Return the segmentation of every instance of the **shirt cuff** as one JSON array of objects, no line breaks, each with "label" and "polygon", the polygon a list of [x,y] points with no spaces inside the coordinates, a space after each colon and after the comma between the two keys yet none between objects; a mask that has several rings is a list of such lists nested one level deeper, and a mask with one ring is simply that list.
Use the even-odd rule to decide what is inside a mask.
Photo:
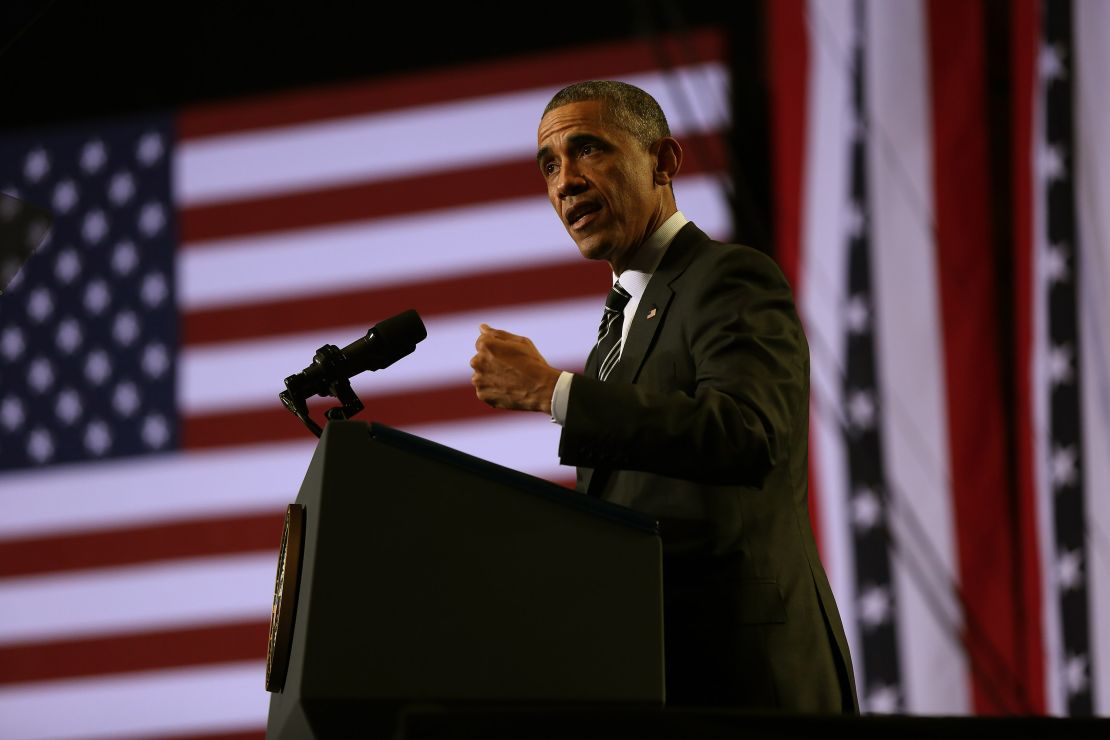
[{"label": "shirt cuff", "polygon": [[564,370],[560,375],[554,389],[551,401],[551,409],[552,421],[561,425],[565,425],[569,395],[573,374]]}]

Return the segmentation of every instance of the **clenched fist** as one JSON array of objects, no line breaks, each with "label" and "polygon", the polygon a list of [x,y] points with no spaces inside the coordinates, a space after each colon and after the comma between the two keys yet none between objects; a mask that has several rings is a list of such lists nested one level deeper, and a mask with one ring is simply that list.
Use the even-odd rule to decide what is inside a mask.
[{"label": "clenched fist", "polygon": [[482,324],[475,345],[477,352],[469,363],[473,370],[471,379],[478,398],[492,407],[521,410],[540,411],[550,414],[552,394],[561,372],[550,366],[528,338],[516,335]]}]

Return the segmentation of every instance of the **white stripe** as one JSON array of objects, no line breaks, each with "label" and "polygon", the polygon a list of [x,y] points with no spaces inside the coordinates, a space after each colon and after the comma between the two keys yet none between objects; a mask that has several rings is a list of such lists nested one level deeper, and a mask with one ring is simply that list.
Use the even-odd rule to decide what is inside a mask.
[{"label": "white stripe", "polygon": [[843,401],[841,387],[845,363],[843,310],[846,302],[843,293],[846,283],[846,253],[849,139],[852,131],[849,69],[843,60],[851,36],[852,0],[809,0],[807,11],[811,44],[804,184],[802,207],[801,308],[811,354],[812,439],[823,558],[850,645],[858,686],[862,689],[865,676],[857,626],[855,602],[855,564],[848,503],[846,455],[839,419]]},{"label": "white stripe", "polygon": [[[876,296],[878,371],[882,395],[882,435],[892,502],[892,535],[897,543],[893,564],[901,658],[907,710],[912,713],[964,714],[970,710],[967,660],[959,642],[962,631],[952,593],[943,583],[956,578],[957,570],[947,439],[947,396],[933,225],[931,125],[926,35],[928,27],[921,2],[870,2],[867,7],[867,50],[866,91],[871,129],[868,153],[868,183],[871,196],[873,279]],[[927,584],[907,566],[907,557],[917,557],[936,578]],[[939,562],[928,559],[917,532],[922,533]],[[938,619],[930,602],[939,598],[944,614]],[[917,533],[907,524],[915,520]]]},{"label": "white stripe", "polygon": [[[385,180],[398,176],[529,158],[535,155],[537,126],[546,103],[562,85],[518,92],[269,129],[211,136],[185,141],[178,149],[174,165],[176,199],[186,207],[242,198],[266,196],[353,183]],[[719,61],[666,72],[650,72],[623,77],[653,95],[662,106],[676,135],[685,135],[722,128],[727,122],[727,107],[704,103],[727,99],[727,69]],[[688,89],[681,99],[673,95],[676,80]],[[687,117],[691,105],[702,107]]]},{"label": "white stripe", "polygon": [[[191,310],[242,305],[250,302],[389,285],[393,283],[472,275],[493,269],[522,268],[582,258],[544,195],[537,175],[537,195],[489,204],[251,236],[194,243],[177,257],[177,298],[182,309]],[[729,208],[722,195],[719,175],[703,174],[679,178],[675,185],[676,196],[689,214],[696,214],[697,225],[712,236],[727,236],[731,221]]]},{"label": "white stripe", "polygon": [[204,667],[130,673],[120,676],[86,678],[26,684],[0,688],[0,716],[5,740],[148,737],[182,733],[206,734],[261,731],[266,727],[270,695],[264,689],[265,664],[259,660]]},{"label": "white stripe", "polygon": [[1077,173],[1076,190],[1080,249],[1080,318],[1081,328],[1083,424],[1088,559],[1087,581],[1090,591],[1091,667],[1094,683],[1094,712],[1101,715],[1110,715],[1110,629],[1110,555],[1110,467],[1110,325],[1105,318],[1110,316],[1110,136],[1110,96],[1106,96],[1106,73],[1110,68],[1110,4],[1103,1],[1079,0],[1075,4]]},{"label": "white stripe", "polygon": [[[355,376],[354,388],[368,408],[373,410],[373,396],[402,391],[412,391],[429,386],[469,384],[472,370],[469,366],[482,323],[530,338],[552,366],[573,370],[581,367],[590,349],[603,296],[592,298],[557,301],[433,317],[425,322],[429,336],[410,354],[384,370]],[[342,327],[324,332],[187,349],[182,353],[179,369],[179,396],[181,407],[190,414],[230,411],[245,407],[280,407],[277,394],[284,388],[282,379],[307,367],[318,347],[329,343],[342,346],[364,335],[371,324],[385,317],[367,317],[367,325]]]},{"label": "white stripe", "polygon": [[0,612],[0,645],[34,641],[113,635],[134,631],[164,629],[249,620],[267,621],[272,604],[277,547],[274,552],[200,558],[27,577],[0,579],[0,602],[6,605]]},{"label": "white stripe", "polygon": [[[317,440],[306,430],[301,441],[159,456],[146,459],[79,464],[8,474],[0,477],[0,503],[5,513],[0,519],[0,541],[28,537],[72,534],[123,527],[154,525],[184,519],[218,518],[246,513],[280,513],[296,496]],[[555,457],[560,428],[541,415],[507,413],[497,418],[413,426],[404,430],[503,465],[548,478],[567,478],[574,470],[559,466]]]}]

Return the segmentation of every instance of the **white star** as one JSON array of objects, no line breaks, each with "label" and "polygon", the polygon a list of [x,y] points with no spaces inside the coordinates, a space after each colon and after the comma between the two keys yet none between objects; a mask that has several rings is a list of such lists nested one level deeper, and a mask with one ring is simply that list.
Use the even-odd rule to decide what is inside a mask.
[{"label": "white star", "polygon": [[142,425],[141,434],[143,440],[146,445],[151,448],[159,448],[164,446],[169,440],[169,428],[164,418],[161,415],[153,414],[146,417]]},{"label": "white star", "polygon": [[866,629],[874,628],[883,624],[889,620],[891,608],[890,595],[886,589],[874,585],[865,589],[859,598],[858,610],[860,620]]},{"label": "white star", "polygon": [[141,360],[142,367],[147,376],[153,379],[160,378],[169,367],[169,356],[164,346],[158,343],[145,346]]},{"label": "white star", "polygon": [[28,437],[27,452],[33,461],[40,464],[47,461],[54,454],[54,447],[52,438],[50,434],[47,430],[40,427],[33,430]]},{"label": "white star", "polygon": [[32,389],[39,393],[43,393],[53,385],[55,377],[53,367],[49,360],[43,357],[37,357],[30,364],[28,368],[27,380]]},{"label": "white star", "polygon": [[137,411],[140,404],[139,394],[135,384],[129,381],[123,381],[117,385],[114,391],[112,400],[113,406],[117,413],[125,417],[130,417]]},{"label": "white star", "polygon": [[866,709],[869,713],[890,714],[898,712],[901,706],[901,698],[899,688],[895,686],[879,685],[872,689],[867,696]]},{"label": "white star", "polygon": [[867,299],[863,294],[858,294],[851,297],[846,307],[845,314],[845,318],[847,326],[850,332],[857,334],[866,330],[870,320],[870,311]]},{"label": "white star", "polygon": [[1071,485],[1075,482],[1077,473],[1077,452],[1073,446],[1057,447],[1052,454],[1051,465],[1051,476],[1053,487],[1057,489]]},{"label": "white star", "polygon": [[93,315],[100,315],[110,302],[110,293],[106,284],[102,279],[95,279],[89,283],[85,290],[84,301],[85,308]]},{"label": "white star", "polygon": [[25,419],[22,401],[18,397],[12,396],[6,396],[0,404],[0,421],[8,432],[13,431],[22,425]]},{"label": "white star", "polygon": [[55,413],[59,420],[70,427],[80,416],[83,410],[79,394],[69,387],[60,393],[55,404]]},{"label": "white star", "polygon": [[16,359],[21,355],[25,348],[25,344],[21,330],[17,327],[12,326],[4,329],[0,336],[0,351],[8,361],[12,361]]},{"label": "white star", "polygon": [[112,439],[109,426],[99,419],[95,419],[88,424],[85,431],[84,440],[85,447],[94,455],[101,456],[109,449],[112,443]]},{"label": "white star", "polygon": [[161,203],[155,202],[151,202],[144,205],[141,210],[138,222],[138,226],[140,230],[145,236],[149,237],[153,236],[161,230],[165,224],[166,220],[164,209]]},{"label": "white star", "polygon": [[1040,179],[1051,182],[1059,179],[1063,176],[1065,169],[1063,154],[1059,147],[1046,144],[1038,148],[1036,166]]},{"label": "white star", "polygon": [[55,210],[63,214],[68,213],[79,200],[78,190],[76,184],[69,178],[58,183],[55,187],[52,199],[52,203]]},{"label": "white star", "polygon": [[168,294],[168,288],[163,274],[159,272],[153,272],[146,275],[143,280],[141,288],[141,297],[145,305],[150,308],[154,308],[161,304],[166,298]]},{"label": "white star", "polygon": [[1084,655],[1072,655],[1067,658],[1064,669],[1064,675],[1067,694],[1071,696],[1087,691],[1089,687],[1088,672],[1088,657]]},{"label": "white star", "polygon": [[1066,279],[1069,275],[1067,255],[1063,245],[1054,245],[1047,248],[1043,255],[1042,272],[1046,279],[1052,284]]},{"label": "white star", "polygon": [[67,248],[60,252],[55,261],[55,268],[54,273],[56,278],[63,284],[69,284],[81,273],[81,262],[78,253],[73,248]]},{"label": "white star", "polygon": [[104,142],[98,139],[94,139],[86,143],[80,156],[80,166],[87,174],[94,174],[100,170],[107,161],[107,154]]},{"label": "white star", "polygon": [[1046,82],[1063,78],[1065,74],[1061,50],[1055,45],[1049,45],[1045,44],[1039,51],[1038,58],[1038,69],[1041,79]]},{"label": "white star", "polygon": [[1050,348],[1047,359],[1049,380],[1056,385],[1072,382],[1073,377],[1072,366],[1072,350],[1066,345],[1056,345]]},{"label": "white star", "polygon": [[1065,591],[1073,590],[1079,585],[1083,577],[1081,551],[1075,550],[1060,552],[1057,558],[1057,574],[1060,588]]},{"label": "white star", "polygon": [[140,324],[134,312],[128,310],[124,310],[117,314],[113,323],[113,337],[119,345],[126,347],[130,346],[138,336],[140,332]]},{"label": "white star", "polygon": [[111,178],[108,189],[108,196],[112,203],[118,206],[123,205],[130,200],[134,194],[135,190],[134,180],[130,172],[122,171],[117,173]]},{"label": "white star", "polygon": [[858,239],[865,233],[866,223],[865,215],[859,203],[851,202],[847,210],[845,226],[846,230],[846,236],[850,239]]},{"label": "white star", "polygon": [[46,150],[40,147],[28,153],[24,163],[24,175],[31,183],[36,183],[44,177],[50,170],[50,159]]},{"label": "white star", "polygon": [[148,166],[152,165],[160,159],[164,150],[163,143],[161,135],[156,132],[149,132],[141,137],[137,145],[136,152],[136,156],[141,163]]},{"label": "white star", "polygon": [[82,226],[82,235],[86,242],[92,245],[99,243],[108,232],[109,228],[107,217],[102,210],[96,209],[88,212],[85,217]]},{"label": "white star", "polygon": [[89,382],[95,385],[100,385],[108,378],[112,370],[110,361],[107,353],[100,349],[96,349],[89,353],[86,362],[84,370],[85,375]]},{"label": "white star", "polygon": [[874,526],[879,520],[882,514],[882,507],[879,498],[871,488],[863,487],[857,490],[851,501],[852,519],[858,529],[867,530]]},{"label": "white star", "polygon": [[80,345],[83,339],[83,334],[79,322],[72,317],[67,317],[59,323],[55,339],[57,347],[65,354],[72,354]]},{"label": "white star", "polygon": [[129,241],[123,241],[116,245],[111,261],[113,269],[120,275],[126,275],[135,269],[138,263],[138,254],[134,244]]},{"label": "white star", "polygon": [[28,298],[27,311],[30,317],[37,323],[41,323],[47,319],[53,312],[54,306],[51,294],[45,287],[40,287],[33,290]]},{"label": "white star", "polygon": [[846,406],[850,423],[858,430],[865,430],[873,427],[875,420],[876,411],[873,396],[867,391],[856,391],[849,394]]}]

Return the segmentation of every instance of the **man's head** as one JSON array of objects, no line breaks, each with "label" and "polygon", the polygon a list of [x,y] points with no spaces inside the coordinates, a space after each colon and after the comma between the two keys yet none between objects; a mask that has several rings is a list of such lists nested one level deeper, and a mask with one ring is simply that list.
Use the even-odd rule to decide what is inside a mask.
[{"label": "man's head", "polygon": [[665,117],[656,100],[640,89],[622,82],[590,81],[568,86],[555,95],[545,109],[539,128],[537,160],[547,185],[549,198],[584,257],[608,260],[616,272],[622,272],[636,248],[676,210],[671,183],[682,161],[681,147],[671,136]]}]

